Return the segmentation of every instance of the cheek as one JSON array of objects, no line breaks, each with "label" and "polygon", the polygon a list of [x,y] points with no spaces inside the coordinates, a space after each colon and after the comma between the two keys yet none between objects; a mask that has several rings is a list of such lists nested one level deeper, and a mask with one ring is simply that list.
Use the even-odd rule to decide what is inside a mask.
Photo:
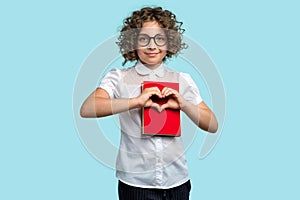
[{"label": "cheek", "polygon": [[141,55],[143,52],[143,50],[142,49],[138,49],[136,50],[138,57],[141,57]]},{"label": "cheek", "polygon": [[167,54],[167,49],[163,49],[165,50],[161,50],[163,56],[164,58]]},{"label": "cheek", "polygon": [[168,50],[168,46],[166,45],[162,47],[159,48],[163,51],[167,51]]}]

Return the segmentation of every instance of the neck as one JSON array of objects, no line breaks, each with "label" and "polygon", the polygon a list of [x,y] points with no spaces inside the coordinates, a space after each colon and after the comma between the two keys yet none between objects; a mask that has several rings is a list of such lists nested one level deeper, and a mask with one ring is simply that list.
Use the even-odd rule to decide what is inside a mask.
[{"label": "neck", "polygon": [[152,70],[154,70],[158,68],[162,63],[152,64],[145,63],[141,61],[142,64],[148,68]]}]

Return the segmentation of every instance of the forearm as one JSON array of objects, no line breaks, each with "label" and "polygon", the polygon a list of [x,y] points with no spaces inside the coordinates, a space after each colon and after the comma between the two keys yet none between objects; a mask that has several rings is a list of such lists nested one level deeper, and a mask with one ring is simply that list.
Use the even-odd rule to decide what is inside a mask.
[{"label": "forearm", "polygon": [[189,102],[185,101],[184,102],[181,106],[181,110],[200,128],[204,130],[209,132],[214,133],[217,131],[218,127],[218,123],[216,118],[213,112],[206,106],[204,102],[202,102],[198,105],[195,105]]},{"label": "forearm", "polygon": [[83,117],[89,118],[102,117],[122,112],[127,111],[134,108],[147,107],[153,106],[153,101],[149,98],[153,95],[161,96],[159,89],[156,87],[148,88],[141,93],[138,97],[132,98],[110,98],[109,94],[104,89],[100,88],[96,89],[84,102],[82,106],[79,114]]},{"label": "forearm", "polygon": [[137,101],[134,99],[114,99],[98,97],[93,97],[95,98],[88,98],[81,107],[80,114],[82,117],[91,118],[109,116],[109,115],[116,114],[122,112],[138,107]]}]

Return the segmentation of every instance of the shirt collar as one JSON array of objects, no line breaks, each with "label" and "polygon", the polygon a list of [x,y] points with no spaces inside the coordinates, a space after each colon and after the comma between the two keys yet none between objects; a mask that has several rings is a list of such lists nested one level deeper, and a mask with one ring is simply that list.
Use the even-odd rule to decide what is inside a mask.
[{"label": "shirt collar", "polygon": [[153,73],[159,77],[163,77],[164,75],[165,70],[164,69],[164,65],[162,64],[158,67],[156,69],[152,70],[148,68],[139,61],[138,61],[135,67],[135,71],[136,70],[138,74],[143,75],[148,75],[152,73]]}]

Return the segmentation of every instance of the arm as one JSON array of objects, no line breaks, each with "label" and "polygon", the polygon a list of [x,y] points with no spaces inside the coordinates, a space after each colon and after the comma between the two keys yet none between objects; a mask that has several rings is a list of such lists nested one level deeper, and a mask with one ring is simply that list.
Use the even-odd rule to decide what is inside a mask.
[{"label": "arm", "polygon": [[80,112],[81,117],[87,118],[91,118],[102,117],[126,111],[134,108],[145,107],[154,106],[152,107],[157,107],[158,105],[152,102],[150,98],[153,95],[161,96],[159,89],[155,87],[156,88],[149,88],[143,91],[142,94],[135,98],[127,98],[111,99],[108,94],[105,90],[101,88],[97,88],[84,102],[81,107]]},{"label": "arm", "polygon": [[193,122],[200,128],[211,133],[215,133],[217,131],[218,127],[218,123],[216,118],[214,114],[209,108],[203,101],[197,105],[194,105],[187,101],[181,105],[181,110],[186,113]]},{"label": "arm", "polygon": [[168,96],[170,97],[170,100],[164,105],[163,105],[161,109],[170,108],[177,109],[181,109],[197,126],[203,130],[207,131],[211,133],[215,133],[217,131],[218,127],[218,123],[216,118],[214,114],[204,102],[200,102],[197,106],[185,100],[177,91],[170,88],[163,88],[162,93],[163,97]]}]

